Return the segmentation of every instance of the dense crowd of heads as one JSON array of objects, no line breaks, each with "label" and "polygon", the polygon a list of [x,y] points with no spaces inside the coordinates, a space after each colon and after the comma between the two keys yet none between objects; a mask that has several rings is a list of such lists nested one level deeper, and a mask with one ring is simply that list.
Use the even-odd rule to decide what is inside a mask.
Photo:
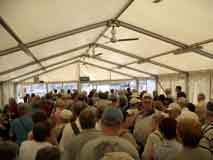
[{"label": "dense crowd of heads", "polygon": [[[181,86],[176,86],[176,96],[172,96],[171,89],[167,89],[160,95],[155,91],[151,94],[144,91],[140,93],[136,90],[132,90],[128,88],[125,90],[116,90],[112,89],[108,92],[98,92],[92,89],[90,93],[67,90],[67,92],[58,92],[56,89],[42,97],[34,94],[26,94],[23,98],[24,103],[17,104],[15,98],[10,98],[8,104],[3,107],[0,117],[0,155],[5,160],[14,160],[15,156],[22,160],[53,160],[84,159],[84,155],[88,155],[88,157],[92,155],[89,151],[85,153],[84,150],[89,150],[84,143],[88,143],[92,146],[100,141],[99,135],[104,136],[110,142],[119,143],[119,148],[113,148],[109,151],[98,153],[102,159],[113,159],[114,153],[118,152],[120,156],[124,154],[127,159],[138,159],[139,156],[143,159],[163,159],[165,154],[170,154],[174,156],[171,160],[175,160],[175,156],[184,157],[185,152],[184,148],[203,148],[211,155],[213,146],[207,144],[213,142],[213,102],[206,102],[206,96],[202,93],[198,94],[196,104],[189,102],[186,95],[182,90]],[[74,141],[80,136],[83,142],[75,143],[81,145],[82,152],[78,151],[80,155],[75,154],[70,157],[70,153],[66,153],[69,147],[75,144]],[[125,151],[125,147],[129,150],[128,145],[138,152],[134,154],[130,151]],[[102,132],[90,135],[90,129]],[[30,156],[26,154],[27,150],[34,150]],[[122,139],[109,139],[105,136],[110,137],[115,136]],[[86,140],[81,137],[88,131]],[[164,142],[168,145],[172,145],[170,149],[166,148]],[[128,144],[122,148],[122,143],[126,143],[128,140]],[[200,152],[205,157],[208,153]],[[178,151],[173,155],[172,149]],[[91,138],[91,144],[88,142]],[[31,156],[31,159],[27,158]]]}]

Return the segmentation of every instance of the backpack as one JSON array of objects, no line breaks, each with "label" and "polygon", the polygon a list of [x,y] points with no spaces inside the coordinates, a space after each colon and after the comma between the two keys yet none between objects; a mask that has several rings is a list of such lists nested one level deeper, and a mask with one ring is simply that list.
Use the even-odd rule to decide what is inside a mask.
[{"label": "backpack", "polygon": [[211,152],[212,155],[213,153],[213,123],[211,123],[207,124],[202,130],[203,138],[204,139],[209,143],[207,144],[208,146],[201,145],[199,146],[205,149],[206,149]]},{"label": "backpack", "polygon": [[80,134],[80,130],[75,122],[76,121],[74,121],[70,123],[72,129],[75,135],[76,135]]}]

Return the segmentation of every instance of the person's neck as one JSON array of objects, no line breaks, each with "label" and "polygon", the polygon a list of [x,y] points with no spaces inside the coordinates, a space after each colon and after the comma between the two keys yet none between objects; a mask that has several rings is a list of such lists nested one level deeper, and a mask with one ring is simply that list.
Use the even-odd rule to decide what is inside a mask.
[{"label": "person's neck", "polygon": [[93,130],[97,130],[94,128],[85,128],[87,129],[82,129],[82,132],[92,131]]},{"label": "person's neck", "polygon": [[118,130],[118,129],[104,128],[103,127],[102,131],[104,135],[109,136],[118,136],[119,135]]},{"label": "person's neck", "polygon": [[152,110],[144,110],[143,116],[144,115],[148,115],[154,112],[153,108]]}]

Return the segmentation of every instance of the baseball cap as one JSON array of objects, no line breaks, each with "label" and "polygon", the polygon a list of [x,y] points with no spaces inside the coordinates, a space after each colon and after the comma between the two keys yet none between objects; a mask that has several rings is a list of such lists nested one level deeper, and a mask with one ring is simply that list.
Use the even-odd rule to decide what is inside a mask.
[{"label": "baseball cap", "polygon": [[143,95],[143,99],[147,98],[152,99],[152,95],[150,93],[146,93]]},{"label": "baseball cap", "polygon": [[206,109],[207,112],[213,114],[213,101],[209,101],[207,104]]},{"label": "baseball cap", "polygon": [[142,101],[140,99],[136,98],[131,98],[130,102],[129,103],[133,105],[134,104],[140,103]]},{"label": "baseball cap", "polygon": [[139,98],[140,96],[138,92],[136,91],[132,92],[132,93],[131,97],[134,98]]},{"label": "baseball cap", "polygon": [[120,109],[116,108],[108,107],[104,110],[102,117],[102,123],[108,126],[113,126],[118,124],[122,122],[123,120],[123,115]]}]

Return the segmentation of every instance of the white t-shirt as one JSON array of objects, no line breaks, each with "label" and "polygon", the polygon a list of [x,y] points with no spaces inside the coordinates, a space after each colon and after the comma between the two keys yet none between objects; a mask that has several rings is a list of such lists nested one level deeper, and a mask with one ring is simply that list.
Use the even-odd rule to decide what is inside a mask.
[{"label": "white t-shirt", "polygon": [[53,145],[47,142],[37,142],[33,140],[26,140],[28,141],[24,141],[21,145],[20,147],[19,160],[35,160],[37,152],[41,149],[49,146],[51,146]]},{"label": "white t-shirt", "polygon": [[197,114],[188,110],[188,108],[183,108],[180,115],[177,117],[177,121],[180,121],[182,119],[186,119],[184,118],[188,119],[192,119],[197,121],[198,122],[199,122],[199,118]]},{"label": "white t-shirt", "polygon": [[[66,146],[69,141],[66,140],[69,139],[69,140],[73,138],[74,135],[75,137],[75,135],[70,123],[69,123],[65,125],[62,135],[59,146],[61,151],[63,152],[64,150],[64,146]],[[82,130],[80,124],[79,119],[77,119],[76,122],[76,124],[80,131]]]}]

